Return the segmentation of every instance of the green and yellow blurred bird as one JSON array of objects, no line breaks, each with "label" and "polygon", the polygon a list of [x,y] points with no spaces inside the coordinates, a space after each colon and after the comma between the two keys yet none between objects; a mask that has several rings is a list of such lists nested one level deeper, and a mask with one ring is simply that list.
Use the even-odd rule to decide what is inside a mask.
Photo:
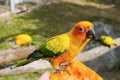
[{"label": "green and yellow blurred bird", "polygon": [[112,37],[103,35],[101,36],[100,37],[97,41],[98,41],[105,46],[109,46],[107,47],[113,46],[111,45],[117,46],[116,42],[114,41]]},{"label": "green and yellow blurred bird", "polygon": [[31,45],[32,41],[32,37],[30,35],[26,34],[20,34],[18,35],[17,36],[15,42],[16,45],[23,46],[27,46]]},{"label": "green and yellow blurred bird", "polygon": [[37,49],[28,56],[27,59],[24,59],[18,62],[16,62],[18,63],[14,65],[10,68],[13,68],[24,65],[32,61],[39,59],[47,59],[55,69],[59,68],[59,66],[63,63],[67,62],[71,62],[81,51],[84,47],[90,40],[92,37],[93,39],[95,34],[94,30],[94,26],[91,22],[87,21],[81,21],[77,23],[76,23],[69,32],[61,34],[62,35],[59,35],[52,37],[46,41]]}]

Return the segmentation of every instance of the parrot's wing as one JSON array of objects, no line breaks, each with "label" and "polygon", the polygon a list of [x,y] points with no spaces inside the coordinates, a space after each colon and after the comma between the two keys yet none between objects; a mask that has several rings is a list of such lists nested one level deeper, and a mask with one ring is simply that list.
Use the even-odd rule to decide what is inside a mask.
[{"label": "parrot's wing", "polygon": [[35,58],[47,58],[60,56],[62,54],[67,50],[70,44],[70,40],[68,36],[64,34],[63,34],[61,35],[60,35],[53,37],[49,39],[40,46],[36,51],[29,55],[29,58],[32,58],[30,57]]}]

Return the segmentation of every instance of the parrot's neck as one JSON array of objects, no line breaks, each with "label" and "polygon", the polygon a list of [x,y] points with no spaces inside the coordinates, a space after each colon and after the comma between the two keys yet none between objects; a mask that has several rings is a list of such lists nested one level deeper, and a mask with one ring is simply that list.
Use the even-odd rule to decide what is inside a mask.
[{"label": "parrot's neck", "polygon": [[91,39],[85,39],[85,41],[84,39],[80,45],[79,46],[78,44],[79,48],[80,53],[86,45],[90,40]]},{"label": "parrot's neck", "polygon": [[85,46],[90,40],[90,38],[86,38],[86,36],[78,36],[80,35],[76,36],[70,34],[72,33],[67,33],[70,39],[71,42],[71,46],[72,45],[79,49],[79,51],[80,53]]}]

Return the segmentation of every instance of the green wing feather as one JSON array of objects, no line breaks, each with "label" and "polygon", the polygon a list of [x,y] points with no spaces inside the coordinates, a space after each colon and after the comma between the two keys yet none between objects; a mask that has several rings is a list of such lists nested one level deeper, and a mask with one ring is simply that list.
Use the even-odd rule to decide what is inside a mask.
[{"label": "green wing feather", "polygon": [[40,50],[40,53],[35,54],[37,55],[41,55],[42,54],[45,56],[43,57],[48,57],[59,56],[65,52],[68,48],[70,44],[70,40],[68,36],[64,34],[62,35],[56,36],[51,38],[42,44],[38,49],[39,52]]}]

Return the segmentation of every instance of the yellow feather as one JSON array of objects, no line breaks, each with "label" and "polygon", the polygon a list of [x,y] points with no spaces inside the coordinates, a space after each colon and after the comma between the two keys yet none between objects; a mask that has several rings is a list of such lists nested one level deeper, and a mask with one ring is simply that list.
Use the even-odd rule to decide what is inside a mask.
[{"label": "yellow feather", "polygon": [[[61,34],[63,35],[56,36],[52,38],[53,39],[49,41],[45,44],[47,45],[46,48],[54,52],[55,53],[56,53],[60,51],[62,52],[66,49],[68,49],[70,42],[70,40],[68,36],[66,35],[68,34]],[[62,46],[62,47],[61,48],[61,46]]]}]

